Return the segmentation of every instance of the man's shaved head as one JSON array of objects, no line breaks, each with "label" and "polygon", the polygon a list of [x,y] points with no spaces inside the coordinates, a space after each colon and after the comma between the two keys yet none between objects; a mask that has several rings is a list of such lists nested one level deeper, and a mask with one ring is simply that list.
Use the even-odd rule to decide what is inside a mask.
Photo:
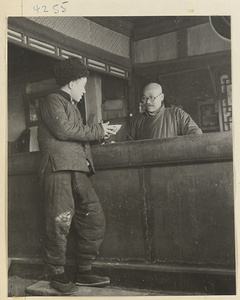
[{"label": "man's shaved head", "polygon": [[147,85],[144,87],[143,93],[149,93],[155,91],[158,93],[156,94],[162,93],[162,88],[160,84],[156,83],[151,83]]},{"label": "man's shaved head", "polygon": [[162,92],[162,88],[160,84],[156,83],[150,83],[146,85],[143,90],[142,100],[144,103],[145,107],[149,114],[155,114],[161,108],[163,103],[162,102],[164,99],[164,95]]}]

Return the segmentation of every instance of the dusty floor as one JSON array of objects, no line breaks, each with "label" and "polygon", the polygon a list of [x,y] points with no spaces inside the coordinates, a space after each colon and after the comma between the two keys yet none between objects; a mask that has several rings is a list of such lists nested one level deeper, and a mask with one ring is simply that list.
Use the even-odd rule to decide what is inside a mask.
[{"label": "dusty floor", "polygon": [[[22,278],[17,276],[13,276],[8,278],[8,297],[19,297],[30,296],[25,293],[26,288],[32,285],[37,282],[37,280],[33,280]],[[144,295],[150,295],[154,296],[155,295],[159,295],[159,292],[157,291],[154,292],[150,291],[139,290],[121,289],[118,287],[109,287],[105,288],[105,294],[107,289],[111,294],[120,295],[124,291],[126,294],[129,290],[129,294],[131,294],[135,292],[137,293],[138,292]],[[91,294],[94,293],[94,288],[90,288],[92,289],[88,289],[87,293]],[[100,294],[101,294],[100,290],[98,287],[99,293]]]},{"label": "dusty floor", "polygon": [[[192,295],[194,294],[180,293],[178,292],[177,294],[172,292],[160,291],[155,291],[135,289],[131,289],[109,286],[111,287],[108,287],[104,288],[104,295],[107,296],[119,296],[123,295],[130,296],[138,295],[142,296],[146,296],[175,295],[181,296],[182,295]],[[33,280],[16,276],[11,276],[8,280],[8,297],[19,297],[30,296],[25,293],[26,288],[33,285],[34,283],[38,282],[37,280]],[[81,296],[95,296],[103,294],[103,289],[95,288],[89,288],[84,290],[83,289],[84,295]]]},{"label": "dusty floor", "polygon": [[12,276],[8,278],[8,297],[17,297],[26,296],[25,291],[26,288],[31,285],[38,281],[37,280],[33,280],[17,277],[19,276]]}]

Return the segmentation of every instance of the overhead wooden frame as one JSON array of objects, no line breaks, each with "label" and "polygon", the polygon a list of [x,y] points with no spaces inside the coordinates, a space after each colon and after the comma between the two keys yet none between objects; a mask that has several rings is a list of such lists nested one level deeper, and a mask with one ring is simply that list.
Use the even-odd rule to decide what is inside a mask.
[{"label": "overhead wooden frame", "polygon": [[75,39],[66,36],[51,29],[47,29],[43,26],[35,23],[25,18],[10,18],[8,30],[8,41],[15,44],[29,49],[36,52],[60,59],[65,59],[72,56],[79,57],[86,66],[91,70],[97,71],[124,79],[130,80],[132,67],[130,59],[124,58],[101,49],[96,49],[96,47],[84,43]]},{"label": "overhead wooden frame", "polygon": [[88,19],[96,23],[129,37],[134,41],[135,41],[161,35],[175,31],[179,29],[187,29],[187,28],[209,22],[208,16],[159,16],[140,16],[108,17],[85,17]]}]

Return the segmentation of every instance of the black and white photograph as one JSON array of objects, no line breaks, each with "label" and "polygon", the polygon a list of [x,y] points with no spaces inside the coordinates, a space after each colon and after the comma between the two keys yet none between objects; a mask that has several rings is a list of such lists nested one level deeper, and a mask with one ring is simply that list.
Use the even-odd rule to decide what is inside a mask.
[{"label": "black and white photograph", "polygon": [[[76,297],[187,296],[225,296],[237,296],[237,258],[233,144],[233,136],[232,57],[232,15],[157,14],[153,15],[103,15],[65,16],[69,1],[61,2],[54,6],[33,4],[34,14],[30,16],[7,16],[7,211],[7,297]],[[52,16],[43,15],[47,10]]]}]

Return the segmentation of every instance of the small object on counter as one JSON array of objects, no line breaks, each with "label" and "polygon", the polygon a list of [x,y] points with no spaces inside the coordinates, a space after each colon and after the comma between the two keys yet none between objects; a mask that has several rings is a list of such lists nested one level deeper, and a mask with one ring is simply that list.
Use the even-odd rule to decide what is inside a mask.
[{"label": "small object on counter", "polygon": [[104,140],[101,144],[102,145],[106,144],[115,143],[115,141],[113,141],[112,142],[111,137],[115,136],[120,129],[121,129],[122,125],[120,124],[109,124],[111,125],[114,132],[113,134],[109,134],[105,135]]},{"label": "small object on counter", "polygon": [[115,124],[113,125],[116,133],[121,129],[122,125],[118,124]]}]

